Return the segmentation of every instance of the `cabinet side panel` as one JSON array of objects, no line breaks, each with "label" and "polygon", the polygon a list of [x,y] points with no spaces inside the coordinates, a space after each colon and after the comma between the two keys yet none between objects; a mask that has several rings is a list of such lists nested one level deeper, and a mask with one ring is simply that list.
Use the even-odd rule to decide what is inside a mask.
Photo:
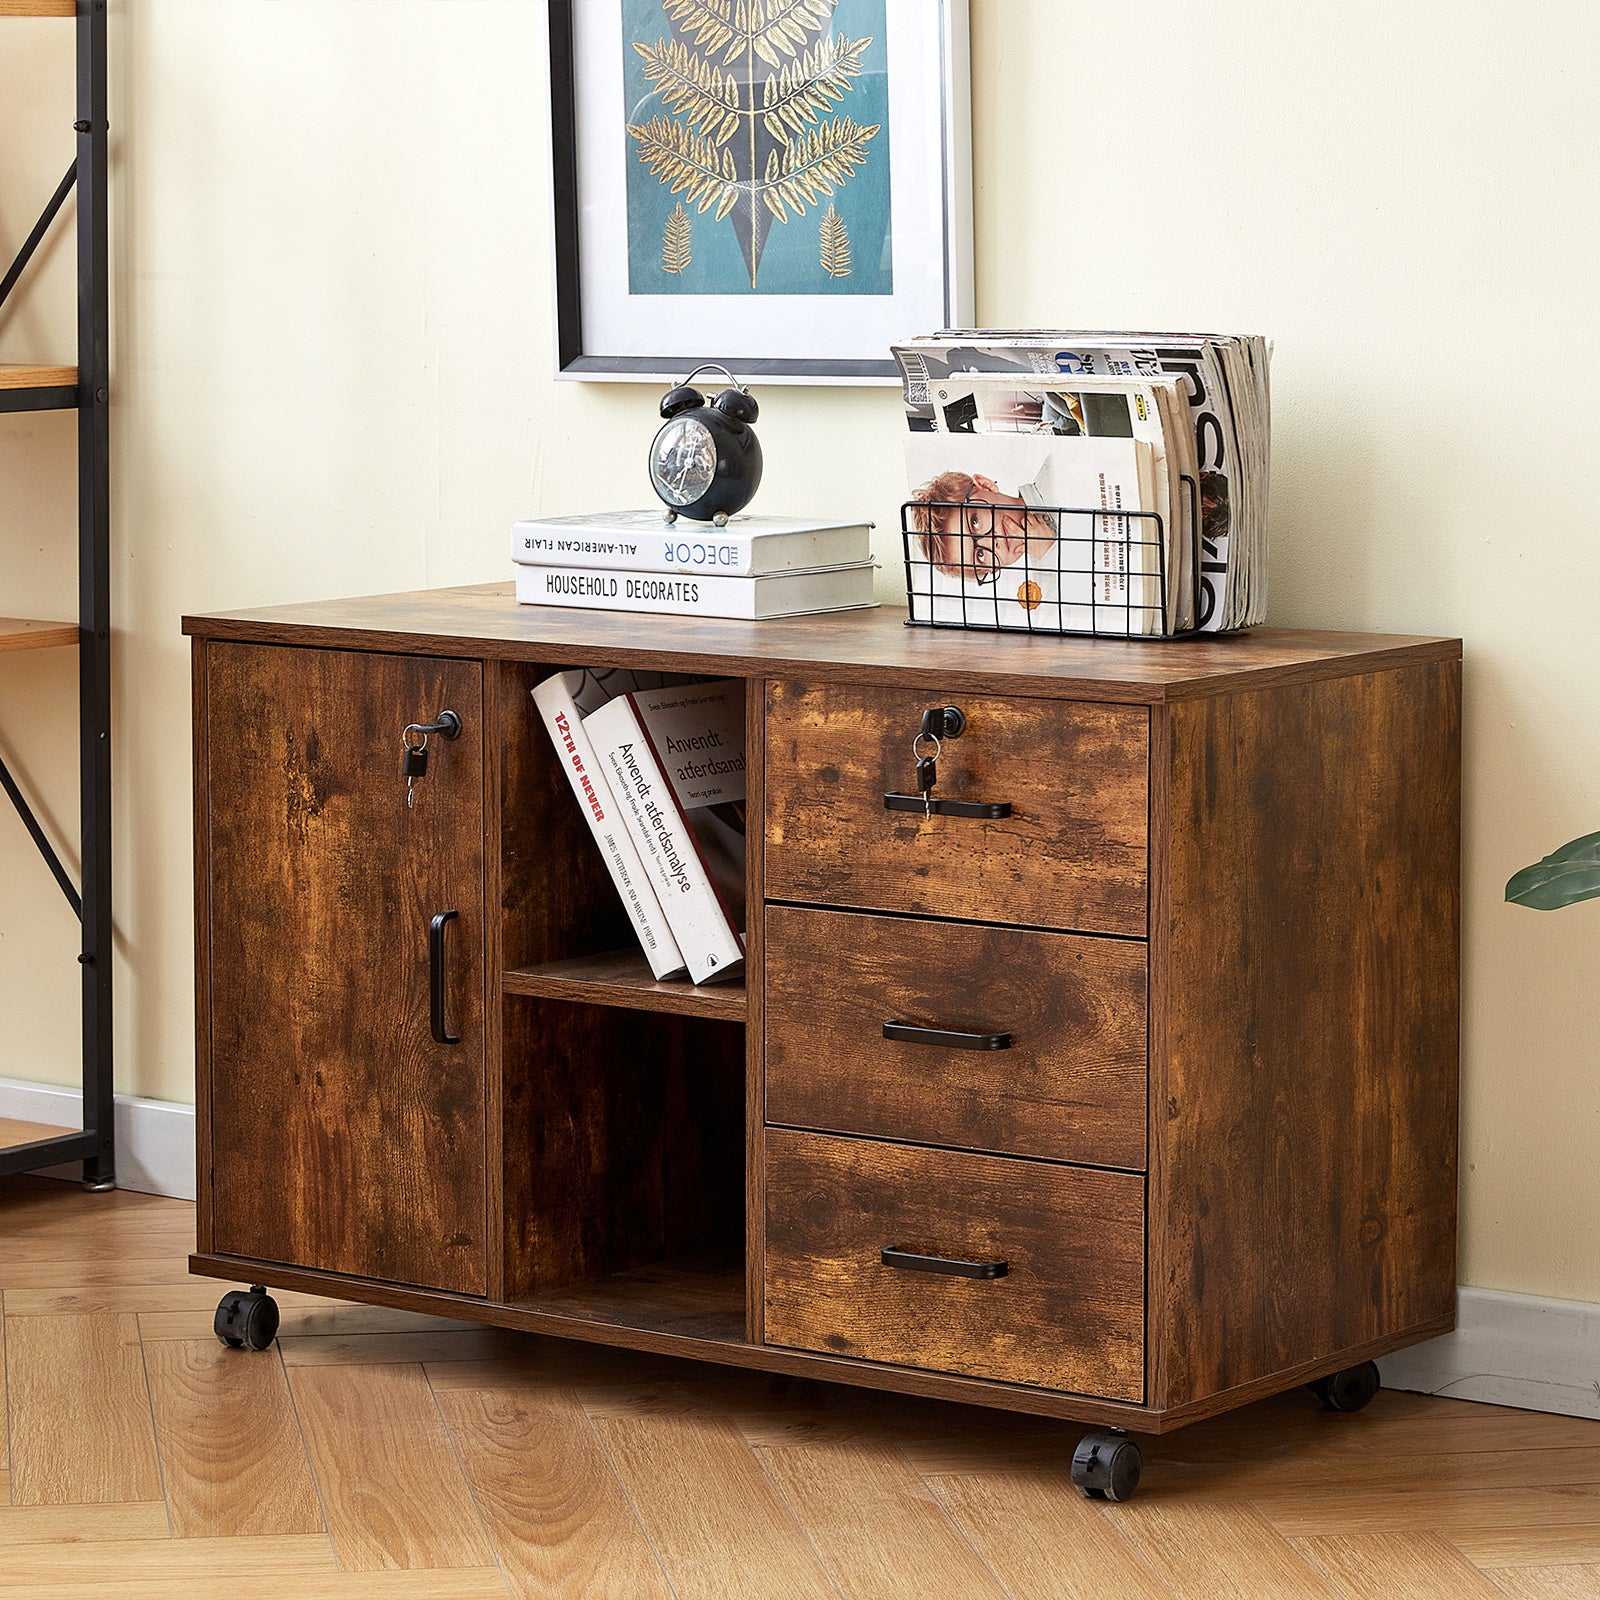
[{"label": "cabinet side panel", "polygon": [[746,1338],[759,1344],[764,1336],[765,1178],[763,1126],[765,1095],[765,983],[766,961],[763,907],[765,890],[764,853],[766,791],[765,680],[753,679],[746,686],[747,834],[747,880],[746,987],[747,991],[745,1113],[745,1201]]},{"label": "cabinet side panel", "polygon": [[494,910],[502,904],[503,854],[502,772],[504,757],[503,725],[506,719],[507,675],[500,662],[481,662],[483,692],[482,799],[485,887],[483,1002],[485,1058],[486,1224],[486,1298],[505,1299],[505,1250],[504,1183],[499,1179],[505,1168],[502,979],[504,967],[504,918]]},{"label": "cabinet side panel", "polygon": [[210,930],[209,887],[209,757],[207,683],[208,643],[199,637],[192,642],[192,726],[196,1028],[195,1040],[197,1249],[203,1253],[214,1249],[212,1210]]},{"label": "cabinet side panel", "polygon": [[1155,1299],[1165,1304],[1163,1405],[1173,1407],[1450,1316],[1455,1297],[1460,856],[1460,663],[1441,662],[1377,674],[1228,695],[1171,707],[1171,794],[1166,856],[1169,928],[1161,1093],[1165,1281]]}]

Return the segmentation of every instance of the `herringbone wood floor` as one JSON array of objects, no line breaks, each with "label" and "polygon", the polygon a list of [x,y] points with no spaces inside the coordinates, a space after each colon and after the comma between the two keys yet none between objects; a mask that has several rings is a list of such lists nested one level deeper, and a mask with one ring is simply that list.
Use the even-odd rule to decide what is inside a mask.
[{"label": "herringbone wood floor", "polygon": [[1147,1444],[1147,1487],[1127,1506],[1091,1505],[1067,1481],[1074,1427],[498,1332],[285,1294],[282,1342],[264,1355],[223,1350],[209,1328],[221,1285],[187,1275],[193,1207],[134,1194],[96,1196],[44,1179],[0,1179],[0,1336],[8,1446],[0,1491],[0,1600],[270,1596],[331,1600],[349,1597],[610,1596],[623,1600],[830,1597],[847,1600],[1210,1600],[1600,1597],[1600,1424],[1386,1393],[1358,1417],[1328,1416],[1300,1392]]}]

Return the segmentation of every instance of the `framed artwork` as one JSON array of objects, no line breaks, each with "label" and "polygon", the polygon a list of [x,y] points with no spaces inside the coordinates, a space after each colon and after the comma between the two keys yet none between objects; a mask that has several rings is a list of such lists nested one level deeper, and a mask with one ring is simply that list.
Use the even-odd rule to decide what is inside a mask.
[{"label": "framed artwork", "polygon": [[548,0],[557,370],[569,378],[672,382],[701,361],[721,361],[743,378],[766,382],[897,383],[889,346],[898,337],[971,323],[972,230],[967,0]]}]

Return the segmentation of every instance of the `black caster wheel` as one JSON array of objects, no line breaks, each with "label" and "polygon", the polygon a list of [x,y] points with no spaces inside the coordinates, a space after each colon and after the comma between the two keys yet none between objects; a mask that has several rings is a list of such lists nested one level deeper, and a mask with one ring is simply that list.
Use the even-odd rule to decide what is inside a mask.
[{"label": "black caster wheel", "polygon": [[231,1291],[223,1296],[218,1306],[214,1321],[214,1330],[219,1340],[229,1347],[263,1351],[270,1347],[276,1336],[280,1321],[279,1307],[262,1286],[252,1286],[249,1292]]},{"label": "black caster wheel", "polygon": [[1081,1439],[1074,1454],[1071,1470],[1072,1482],[1090,1498],[1119,1502],[1129,1500],[1137,1490],[1142,1474],[1142,1454],[1136,1442],[1124,1434],[1114,1432],[1105,1434],[1091,1433]]},{"label": "black caster wheel", "polygon": [[1367,1406],[1381,1389],[1381,1378],[1376,1364],[1368,1361],[1323,1377],[1308,1384],[1307,1388],[1318,1397],[1326,1408],[1343,1413],[1357,1412]]}]

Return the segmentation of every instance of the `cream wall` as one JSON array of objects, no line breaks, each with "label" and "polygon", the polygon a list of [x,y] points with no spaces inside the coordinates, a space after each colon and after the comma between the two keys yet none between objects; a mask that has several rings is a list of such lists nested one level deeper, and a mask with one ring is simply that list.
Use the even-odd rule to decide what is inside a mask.
[{"label": "cream wall", "polygon": [[[1272,621],[1464,635],[1468,652],[1463,1281],[1600,1302],[1600,1191],[1593,1157],[1600,1126],[1600,903],[1545,917],[1501,904],[1509,871],[1600,822],[1594,611],[1600,588],[1593,435],[1577,378],[1600,369],[1600,312],[1592,288],[1600,205],[1590,166],[1600,133],[1589,65],[1600,53],[1600,9],[1587,4],[1384,3],[972,0],[978,316],[996,324],[1258,328],[1276,338]],[[181,612],[498,578],[512,516],[648,499],[639,470],[656,391],[552,382],[536,0],[113,0],[117,140],[116,642],[119,1085],[129,1093],[192,1098],[188,682]],[[899,490],[897,397],[890,391],[767,390],[765,509],[868,514],[888,563]],[[0,813],[0,1074],[66,1082],[75,1074],[76,943],[67,911],[15,825]],[[72,428],[67,418],[0,418],[0,612],[66,614],[70,607]],[[70,155],[69,28],[14,20],[0,23],[0,252],[7,256]],[[0,742],[65,834],[73,832],[73,679],[66,656],[0,657]],[[0,323],[0,360],[65,353],[70,335],[71,252],[57,252],[27,305]]]}]

